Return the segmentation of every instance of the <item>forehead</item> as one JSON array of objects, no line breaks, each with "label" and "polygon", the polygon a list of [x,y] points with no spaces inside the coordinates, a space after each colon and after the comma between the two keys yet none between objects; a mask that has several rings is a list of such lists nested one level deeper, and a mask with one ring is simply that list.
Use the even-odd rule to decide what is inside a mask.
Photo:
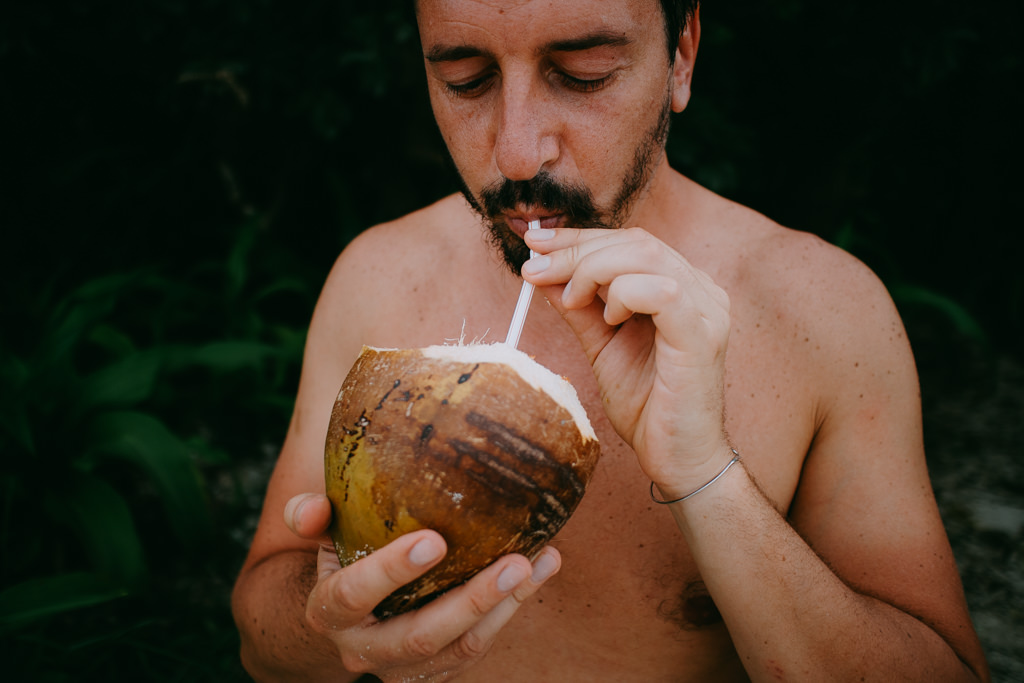
[{"label": "forehead", "polygon": [[426,51],[439,45],[455,46],[462,45],[498,52],[510,52],[525,45],[539,46],[593,34],[621,35],[632,40],[650,39],[663,40],[663,17],[658,0],[417,0],[417,16],[422,42]]}]

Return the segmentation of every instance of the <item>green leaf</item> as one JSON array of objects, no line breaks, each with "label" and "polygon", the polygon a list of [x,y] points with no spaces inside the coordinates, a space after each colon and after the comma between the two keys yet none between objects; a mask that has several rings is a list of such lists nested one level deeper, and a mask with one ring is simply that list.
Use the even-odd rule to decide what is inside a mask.
[{"label": "green leaf", "polygon": [[285,293],[308,294],[309,288],[306,282],[297,277],[279,277],[268,285],[262,288],[253,295],[252,299],[254,303],[280,293]]},{"label": "green leaf", "polygon": [[934,291],[920,286],[912,285],[896,285],[890,288],[890,294],[898,306],[919,306],[934,310],[944,316],[962,335],[975,340],[984,343],[987,337],[983,329],[973,316],[962,306],[950,298]]},{"label": "green leaf", "polygon": [[96,573],[76,572],[31,579],[10,587],[0,592],[0,633],[6,633],[36,621],[61,613],[98,604],[130,595],[131,589],[113,578]]},{"label": "green leaf", "polygon": [[67,357],[71,350],[79,341],[97,322],[110,314],[118,298],[128,284],[138,277],[134,274],[115,274],[96,278],[85,283],[57,304],[50,324],[51,330],[45,339],[37,356],[43,363]]},{"label": "green leaf", "polygon": [[125,357],[132,353],[136,352],[135,344],[128,335],[111,325],[100,323],[88,335],[89,341],[109,353],[114,357]]},{"label": "green leaf", "polygon": [[11,352],[5,351],[0,351],[0,378],[3,382],[6,391],[13,387],[21,387],[31,375],[28,365],[20,358]]},{"label": "green leaf", "polygon": [[98,573],[115,578],[125,586],[140,588],[145,581],[147,569],[143,551],[130,509],[124,499],[114,488],[98,477],[82,473],[75,475],[69,489],[61,492],[51,490],[46,497],[46,508],[57,521],[67,526],[78,538],[93,567]]},{"label": "green leaf", "polygon": [[226,292],[228,301],[235,299],[244,287],[248,279],[249,263],[250,254],[255,244],[257,232],[261,218],[257,215],[253,215],[241,225],[227,260],[226,269]]},{"label": "green leaf", "polygon": [[30,376],[30,372],[24,361],[10,353],[0,352],[0,384],[3,388],[3,393],[0,393],[0,430],[11,438],[27,453],[35,453],[35,444],[28,416],[24,394],[24,388]]},{"label": "green leaf", "polygon": [[83,300],[83,301],[98,300],[105,302],[114,300],[127,286],[140,278],[140,273],[136,272],[113,273],[97,277],[84,283],[75,289],[69,298]]},{"label": "green leaf", "polygon": [[80,395],[75,407],[82,410],[106,406],[132,406],[149,397],[152,393],[163,358],[162,352],[157,349],[132,354],[85,377],[79,389]]},{"label": "green leaf", "polygon": [[852,252],[856,244],[861,240],[855,229],[852,222],[848,220],[843,223],[832,240],[834,245],[848,252]]},{"label": "green leaf", "polygon": [[211,371],[225,373],[248,368],[258,368],[265,360],[279,355],[281,351],[277,347],[258,342],[238,341],[222,341],[211,343],[179,355],[178,362],[183,365],[197,365],[205,367]]},{"label": "green leaf", "polygon": [[119,411],[102,414],[93,421],[90,454],[110,456],[131,462],[146,472],[157,490],[172,529],[182,544],[191,551],[198,550],[207,540],[212,530],[207,502],[201,478],[193,463],[187,445],[153,416],[139,412]]},{"label": "green leaf", "polygon": [[202,437],[196,436],[187,440],[187,445],[196,455],[200,463],[205,465],[226,466],[231,464],[232,460],[229,454],[222,450],[212,446]]}]

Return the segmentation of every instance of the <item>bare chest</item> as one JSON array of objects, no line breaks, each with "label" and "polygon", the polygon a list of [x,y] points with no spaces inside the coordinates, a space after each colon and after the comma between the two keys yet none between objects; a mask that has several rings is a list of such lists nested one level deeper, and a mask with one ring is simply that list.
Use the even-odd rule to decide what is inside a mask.
[{"label": "bare chest", "polygon": [[[602,443],[602,459],[580,507],[552,543],[563,556],[563,571],[517,612],[478,671],[483,680],[516,680],[515,671],[526,680],[680,680],[679,662],[687,662],[694,680],[744,680],[727,632],[708,596],[683,538],[669,512],[649,499],[649,484],[630,449],[611,428],[603,413],[599,391],[588,363],[571,333],[542,299],[537,298],[532,309],[519,347],[554,371],[567,377],[578,391]],[[788,507],[797,486],[801,465],[813,436],[815,407],[813,383],[782,328],[762,323],[737,306],[727,359],[727,432],[750,470],[783,514]],[[391,325],[370,331],[366,344],[409,347],[448,342],[503,341],[515,301],[493,298],[468,288],[428,315],[415,315],[416,325]]]}]

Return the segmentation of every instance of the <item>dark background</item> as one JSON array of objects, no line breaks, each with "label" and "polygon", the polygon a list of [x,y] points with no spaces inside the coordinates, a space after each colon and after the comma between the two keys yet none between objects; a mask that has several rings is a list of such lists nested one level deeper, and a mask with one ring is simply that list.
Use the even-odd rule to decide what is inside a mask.
[{"label": "dark background", "polygon": [[[231,680],[241,677],[227,597],[253,528],[269,469],[287,426],[307,323],[319,288],[337,253],[362,229],[419,207],[455,189],[426,99],[414,24],[406,4],[270,0],[14,1],[0,7],[0,258],[3,265],[0,306],[0,658],[17,680]],[[1024,676],[1024,655],[1010,643],[1024,625],[1021,577],[996,570],[1021,562],[1021,445],[1024,279],[1017,264],[1024,252],[1019,218],[1022,90],[1021,4],[1012,1],[969,4],[918,0],[884,3],[707,2],[691,107],[674,121],[668,154],[676,167],[712,189],[792,227],[811,231],[852,251],[880,273],[904,315],[919,360],[935,484],[998,680]],[[981,523],[977,499],[957,497],[968,488],[1003,511],[1000,524]]]}]

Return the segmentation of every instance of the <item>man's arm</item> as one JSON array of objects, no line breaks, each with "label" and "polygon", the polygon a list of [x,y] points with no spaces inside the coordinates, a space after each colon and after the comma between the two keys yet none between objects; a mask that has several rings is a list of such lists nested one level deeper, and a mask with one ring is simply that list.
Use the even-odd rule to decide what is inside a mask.
[{"label": "man's arm", "polygon": [[287,527],[285,515],[286,504],[296,493],[324,491],[322,460],[324,435],[336,394],[347,371],[359,352],[355,336],[338,325],[347,315],[354,329],[360,328],[359,310],[340,296],[348,286],[346,272],[359,264],[344,253],[335,265],[321,295],[309,329],[298,393],[287,435],[268,487],[258,527],[232,596],[232,606],[242,642],[241,656],[246,669],[258,680],[355,680],[357,674],[346,674],[339,664],[337,649],[308,623],[305,616],[309,595],[316,584],[316,565],[320,544],[315,536],[326,528],[328,520],[313,521],[311,533],[302,538]]},{"label": "man's arm", "polygon": [[[883,288],[861,267],[822,248],[812,311],[803,313],[814,326],[819,355],[807,357],[816,386],[818,427],[788,522],[761,491],[742,462],[696,496],[670,506],[750,676],[755,680],[988,680],[987,666],[969,619],[956,570],[930,488],[921,445],[919,403],[913,363],[899,320]],[[733,456],[724,428],[724,360],[729,332],[729,298],[674,251],[640,230],[611,233],[566,231],[526,236],[531,248],[552,257],[545,270],[528,275],[564,313],[593,361],[612,424],[636,451],[642,467],[669,500],[690,493],[718,473]],[[571,296],[553,286],[572,280]],[[829,327],[817,323],[822,317],[838,321]]]}]

